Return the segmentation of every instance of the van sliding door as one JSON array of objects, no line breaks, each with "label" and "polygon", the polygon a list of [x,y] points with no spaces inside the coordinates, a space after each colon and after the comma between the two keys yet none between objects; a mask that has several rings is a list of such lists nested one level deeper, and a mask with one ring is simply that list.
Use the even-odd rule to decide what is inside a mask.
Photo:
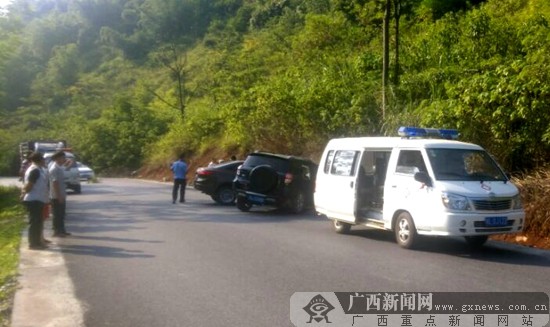
[{"label": "van sliding door", "polygon": [[361,152],[353,150],[338,150],[334,152],[334,156],[328,172],[331,188],[331,197],[330,201],[331,213],[332,218],[336,218],[345,221],[355,223],[356,219],[354,211],[355,207],[356,191],[356,179],[357,169],[360,159]]},{"label": "van sliding door", "polygon": [[368,218],[381,219],[381,214],[383,206],[383,202],[384,186],[389,158],[391,153],[391,149],[365,149],[362,154],[357,177],[357,192],[356,211],[359,218]]}]

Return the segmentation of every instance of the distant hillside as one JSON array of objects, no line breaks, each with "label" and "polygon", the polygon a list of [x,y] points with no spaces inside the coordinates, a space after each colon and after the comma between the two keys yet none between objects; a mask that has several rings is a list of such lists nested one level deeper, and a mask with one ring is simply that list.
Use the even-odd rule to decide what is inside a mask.
[{"label": "distant hillside", "polygon": [[[0,22],[0,175],[17,172],[17,143],[29,139],[66,139],[84,161],[91,164],[99,173],[130,171],[146,166],[150,169],[163,167],[181,152],[192,158],[215,153],[240,154],[256,149],[304,155],[317,153],[329,138],[337,136],[372,135],[394,135],[398,125],[458,128],[463,139],[485,146],[510,171],[528,171],[545,163],[550,153],[550,3],[546,0],[237,0],[14,0]],[[384,66],[384,25],[388,34],[387,60]]]}]

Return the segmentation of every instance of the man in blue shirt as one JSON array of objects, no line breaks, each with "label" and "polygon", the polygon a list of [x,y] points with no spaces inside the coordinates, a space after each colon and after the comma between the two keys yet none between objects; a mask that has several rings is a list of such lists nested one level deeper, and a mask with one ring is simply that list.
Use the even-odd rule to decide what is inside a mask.
[{"label": "man in blue shirt", "polygon": [[174,205],[176,201],[178,193],[178,188],[180,191],[180,198],[179,202],[181,203],[185,202],[185,193],[186,181],[187,165],[184,161],[184,157],[185,156],[181,155],[178,160],[171,165],[171,169],[174,174],[174,182],[172,196]]}]

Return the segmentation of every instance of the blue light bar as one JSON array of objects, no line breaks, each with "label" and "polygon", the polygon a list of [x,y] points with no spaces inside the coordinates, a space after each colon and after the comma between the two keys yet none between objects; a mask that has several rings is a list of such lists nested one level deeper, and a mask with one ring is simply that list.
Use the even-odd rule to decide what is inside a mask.
[{"label": "blue light bar", "polygon": [[459,134],[458,130],[452,129],[442,129],[426,128],[422,128],[406,126],[403,126],[398,129],[398,135],[405,138],[437,138],[450,139],[454,140],[458,139]]}]

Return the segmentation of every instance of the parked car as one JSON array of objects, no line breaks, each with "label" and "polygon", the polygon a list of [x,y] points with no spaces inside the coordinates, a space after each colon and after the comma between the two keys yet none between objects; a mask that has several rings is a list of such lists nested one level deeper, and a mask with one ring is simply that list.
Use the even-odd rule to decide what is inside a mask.
[{"label": "parked car", "polygon": [[93,170],[88,166],[80,162],[77,162],[77,165],[81,180],[85,180],[89,181],[93,179],[95,176],[95,174]]},{"label": "parked car", "polygon": [[253,205],[268,205],[286,209],[298,214],[313,205],[314,183],[317,171],[317,165],[311,160],[295,156],[260,152],[250,154],[238,170],[233,184],[237,195],[236,202],[239,209],[244,212],[249,211]]},{"label": "parked car", "polygon": [[216,164],[206,167],[201,167],[196,170],[194,182],[194,188],[206,194],[210,195],[212,199],[218,203],[225,205],[229,205],[235,203],[235,193],[233,189],[232,184],[234,178],[238,167],[243,164],[243,160],[237,161],[224,162],[220,164]]}]

